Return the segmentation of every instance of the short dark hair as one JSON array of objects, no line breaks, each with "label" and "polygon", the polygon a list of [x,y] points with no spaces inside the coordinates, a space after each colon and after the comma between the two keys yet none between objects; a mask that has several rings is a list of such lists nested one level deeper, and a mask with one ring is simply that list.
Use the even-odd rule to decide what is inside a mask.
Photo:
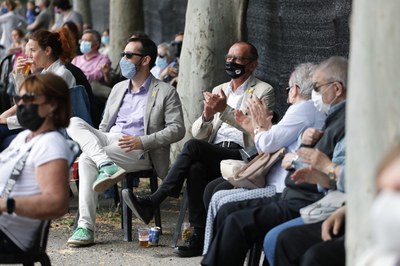
[{"label": "short dark hair", "polygon": [[23,86],[27,92],[38,93],[43,94],[46,98],[47,101],[54,101],[57,105],[57,106],[53,113],[53,121],[54,125],[58,128],[64,128],[68,127],[71,115],[71,102],[69,89],[67,84],[61,77],[50,72],[43,74],[36,74],[28,76],[22,83],[19,88],[19,91]]},{"label": "short dark hair", "polygon": [[258,52],[255,46],[252,44],[246,41],[239,41],[237,42],[236,42],[232,45],[239,44],[244,44],[248,46],[249,46],[250,50],[250,51],[249,55],[251,60],[257,60],[258,58]]},{"label": "short dark hair", "polygon": [[53,4],[54,6],[59,8],[63,10],[68,10],[72,8],[71,4],[70,4],[69,0],[54,0]]},{"label": "short dark hair", "polygon": [[151,60],[149,65],[150,69],[155,65],[155,63],[157,56],[157,47],[156,45],[151,39],[147,38],[130,38],[127,43],[134,42],[139,42],[142,44],[142,48],[140,49],[140,53],[146,56],[150,56]]}]

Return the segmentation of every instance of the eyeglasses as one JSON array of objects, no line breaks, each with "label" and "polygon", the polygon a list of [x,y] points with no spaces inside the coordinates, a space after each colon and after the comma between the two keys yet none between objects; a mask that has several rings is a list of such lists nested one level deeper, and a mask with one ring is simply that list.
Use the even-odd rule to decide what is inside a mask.
[{"label": "eyeglasses", "polygon": [[129,60],[130,59],[134,56],[144,57],[145,55],[137,53],[127,52],[122,52],[121,54],[121,58],[122,57],[126,56]]},{"label": "eyeglasses", "polygon": [[240,61],[242,62],[246,60],[252,60],[256,59],[252,57],[247,57],[237,56],[226,54],[228,55],[225,55],[226,62],[227,61]]},{"label": "eyeglasses", "polygon": [[324,86],[329,85],[338,81],[330,81],[332,82],[328,82],[317,86],[315,82],[313,85],[313,90],[316,92],[321,92],[318,90]]},{"label": "eyeglasses", "polygon": [[33,102],[36,98],[37,96],[41,96],[43,94],[27,93],[22,95],[17,95],[13,96],[14,102],[17,103],[22,100],[25,103],[29,103]]},{"label": "eyeglasses", "polygon": [[292,87],[296,86],[296,84],[294,84],[286,88],[285,89],[285,90],[288,95]]}]

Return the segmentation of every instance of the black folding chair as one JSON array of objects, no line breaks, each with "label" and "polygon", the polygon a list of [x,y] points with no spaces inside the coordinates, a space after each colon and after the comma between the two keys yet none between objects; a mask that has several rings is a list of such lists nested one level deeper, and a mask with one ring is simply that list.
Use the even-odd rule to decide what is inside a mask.
[{"label": "black folding chair", "polygon": [[11,106],[11,100],[10,96],[12,96],[13,90],[13,86],[12,88],[10,87],[14,85],[10,82],[10,74],[13,68],[14,56],[13,54],[5,56],[0,63],[0,109],[1,113],[10,108]]}]

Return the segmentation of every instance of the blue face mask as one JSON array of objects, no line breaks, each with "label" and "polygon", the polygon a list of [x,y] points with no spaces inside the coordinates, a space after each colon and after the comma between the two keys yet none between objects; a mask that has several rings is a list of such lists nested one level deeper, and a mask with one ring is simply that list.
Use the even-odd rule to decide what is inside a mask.
[{"label": "blue face mask", "polygon": [[130,79],[130,80],[134,78],[137,72],[137,66],[125,58],[125,56],[121,58],[120,63],[121,73],[125,78]]},{"label": "blue face mask", "polygon": [[155,65],[161,69],[163,69],[168,65],[167,60],[165,57],[161,57],[157,56],[155,63]]},{"label": "blue face mask", "polygon": [[108,45],[110,41],[110,37],[108,36],[102,36],[101,39],[101,43],[104,45]]},{"label": "blue face mask", "polygon": [[82,41],[80,45],[80,51],[84,54],[89,53],[91,51],[92,47],[92,46],[91,42],[87,41]]},{"label": "blue face mask", "polygon": [[8,10],[6,6],[2,5],[1,9],[1,13],[4,14],[8,12]]}]

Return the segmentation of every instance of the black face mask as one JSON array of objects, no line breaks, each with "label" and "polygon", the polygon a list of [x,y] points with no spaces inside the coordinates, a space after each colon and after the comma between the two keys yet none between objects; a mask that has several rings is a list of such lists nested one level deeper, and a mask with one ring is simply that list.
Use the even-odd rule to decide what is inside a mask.
[{"label": "black face mask", "polygon": [[225,65],[225,70],[228,75],[233,79],[239,78],[241,76],[245,73],[245,65],[241,65],[233,62],[226,62]]},{"label": "black face mask", "polygon": [[18,105],[17,108],[17,117],[18,121],[22,127],[28,129],[32,131],[35,131],[41,127],[45,120],[45,118],[39,116],[38,111],[39,104],[30,104],[28,105]]}]

